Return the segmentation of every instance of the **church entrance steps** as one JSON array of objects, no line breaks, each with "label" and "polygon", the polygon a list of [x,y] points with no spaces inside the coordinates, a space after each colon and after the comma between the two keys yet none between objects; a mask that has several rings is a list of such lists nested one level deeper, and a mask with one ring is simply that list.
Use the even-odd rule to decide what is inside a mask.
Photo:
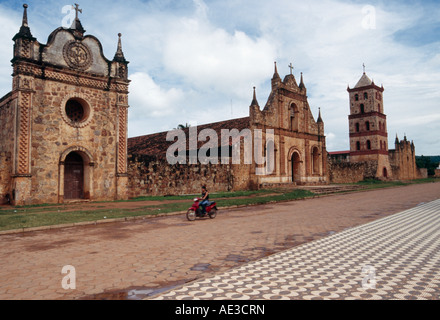
[{"label": "church entrance steps", "polygon": [[308,190],[316,194],[325,194],[334,193],[345,192],[361,190],[365,190],[366,188],[365,186],[353,185],[346,185],[348,186],[342,185],[344,186],[338,185],[333,185],[329,186],[325,186],[323,187],[313,186],[309,187],[305,186],[300,188]]},{"label": "church entrance steps", "polygon": [[278,189],[276,188],[285,189],[300,189],[307,190],[319,195],[323,194],[327,194],[352,191],[363,190],[367,188],[365,186],[357,185],[299,185],[290,183],[286,184],[281,183],[279,184],[264,184],[260,187],[263,189]]}]

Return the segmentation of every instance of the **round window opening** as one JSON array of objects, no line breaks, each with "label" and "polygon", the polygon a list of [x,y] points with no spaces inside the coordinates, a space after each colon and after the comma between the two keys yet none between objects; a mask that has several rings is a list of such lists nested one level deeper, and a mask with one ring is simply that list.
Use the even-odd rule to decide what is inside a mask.
[{"label": "round window opening", "polygon": [[80,123],[86,121],[89,115],[89,110],[88,105],[84,102],[80,100],[76,99],[71,99],[66,102],[65,112],[69,120],[73,122],[74,123]]}]

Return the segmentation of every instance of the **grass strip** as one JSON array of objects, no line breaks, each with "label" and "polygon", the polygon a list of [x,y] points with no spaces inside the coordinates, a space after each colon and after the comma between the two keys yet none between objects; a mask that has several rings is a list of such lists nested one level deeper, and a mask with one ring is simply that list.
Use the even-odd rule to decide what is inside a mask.
[{"label": "grass strip", "polygon": [[[65,211],[69,206],[57,205],[40,205],[24,207],[16,207],[9,209],[0,210],[0,231],[28,228],[32,228],[75,223],[97,221],[101,220],[156,215],[176,212],[185,211],[191,206],[194,195],[186,195],[184,196],[162,197],[144,197],[131,200],[136,201],[187,200],[189,202],[170,203],[158,205],[145,206],[140,208],[132,209],[87,209],[72,211]],[[256,205],[293,200],[308,198],[314,195],[312,192],[300,189],[291,190],[281,189],[265,189],[267,190],[228,192],[223,192],[212,195],[212,199],[217,201],[218,208],[235,206]],[[402,182],[399,181],[387,182],[375,180],[369,180],[354,184],[363,186],[369,189],[385,188],[415,184],[440,182],[439,179],[431,178]]]},{"label": "grass strip", "polygon": [[[25,208],[10,210],[4,210],[0,212],[0,231],[58,225],[102,220],[107,219],[134,217],[164,214],[175,212],[185,211],[191,206],[192,202],[186,202],[182,203],[170,203],[152,206],[146,206],[136,209],[118,209],[82,210],[69,212],[65,212],[52,208],[44,213],[41,208]],[[235,199],[231,197],[223,199],[217,203],[219,208],[234,206],[263,204],[282,201],[300,199],[313,196],[313,193],[303,190],[296,190],[284,194],[265,196],[256,197]]]}]

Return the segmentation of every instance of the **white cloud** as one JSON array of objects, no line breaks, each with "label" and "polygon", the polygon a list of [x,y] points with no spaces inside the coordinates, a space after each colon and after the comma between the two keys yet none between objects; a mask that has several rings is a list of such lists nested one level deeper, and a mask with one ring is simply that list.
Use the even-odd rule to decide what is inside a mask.
[{"label": "white cloud", "polygon": [[12,39],[14,35],[18,32],[21,20],[16,21],[19,15],[15,13],[7,8],[0,5],[0,24],[2,27],[2,31],[0,34],[0,79],[0,98],[2,97],[10,91],[12,87],[12,79],[10,76],[12,73],[12,69],[10,61],[13,56],[13,43]]},{"label": "white cloud", "polygon": [[[130,109],[130,116],[129,120],[135,121],[140,124],[144,121],[157,121],[157,118],[165,118],[177,114],[182,115],[183,107],[184,94],[180,89],[172,88],[165,89],[156,83],[154,81],[148,74],[140,72],[130,75],[131,83],[130,88],[129,103],[134,107]],[[135,132],[139,135],[146,134],[146,128],[141,125],[144,132],[139,131],[137,128],[129,132]],[[149,129],[147,133],[151,133]]]},{"label": "white cloud", "polygon": [[201,91],[213,89],[218,92],[242,96],[244,91],[246,95],[253,83],[262,81],[267,76],[275,56],[274,49],[266,39],[252,39],[241,31],[236,31],[232,34],[220,28],[216,28],[203,19],[189,18],[183,18],[177,21],[164,40],[163,62],[169,72],[184,79],[187,84]]},{"label": "white cloud", "polygon": [[[438,113],[440,69],[439,41],[418,47],[409,40],[398,41],[394,34],[416,29],[419,23],[438,23],[433,5],[421,4],[371,1],[376,13],[376,29],[363,29],[365,3],[346,0],[295,1],[281,0],[226,1],[222,0],[148,1],[97,1],[83,0],[81,20],[86,30],[101,39],[106,57],[111,59],[116,48],[117,32],[123,32],[123,51],[130,62],[130,136],[167,130],[183,123],[194,121],[205,123],[247,115],[252,96],[252,87],[256,85],[259,103],[263,107],[269,94],[274,60],[278,62],[281,77],[289,72],[287,65],[292,61],[296,78],[303,71],[313,115],[321,107],[328,139],[328,151],[344,150],[348,149],[348,117],[349,109],[347,85],[354,86],[362,74],[362,63],[366,63],[368,75],[386,88],[384,96],[391,146],[397,132],[402,136],[406,132],[410,140],[414,139],[418,152],[426,154],[440,153],[440,129],[432,120]],[[6,93],[11,89],[11,74],[12,37],[18,31],[22,12],[13,1],[4,1],[0,13],[0,22],[4,28],[0,36],[0,72],[4,75],[0,81],[0,89]],[[29,15],[31,31],[44,44],[49,33],[60,25],[63,17],[61,10],[64,4],[54,0],[39,4],[38,10],[31,4]]]}]

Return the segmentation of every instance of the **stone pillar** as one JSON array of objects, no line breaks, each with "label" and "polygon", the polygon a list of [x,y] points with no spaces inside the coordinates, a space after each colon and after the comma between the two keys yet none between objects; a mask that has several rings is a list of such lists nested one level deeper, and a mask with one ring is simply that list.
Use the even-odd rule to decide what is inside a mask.
[{"label": "stone pillar", "polygon": [[15,81],[17,96],[16,121],[16,126],[15,130],[16,134],[14,161],[13,188],[14,197],[12,202],[16,205],[23,205],[31,203],[31,185],[32,181],[31,168],[31,114],[33,94],[35,92],[32,90],[33,84],[32,79],[27,77],[15,76]]},{"label": "stone pillar", "polygon": [[311,153],[310,144],[309,140],[305,140],[305,146],[304,150],[305,156],[305,175],[307,179],[311,176]]},{"label": "stone pillar", "polygon": [[116,200],[124,200],[128,199],[128,185],[127,162],[128,152],[127,152],[128,118],[128,99],[127,94],[117,94],[118,126],[118,132],[117,155],[117,161],[116,184]]},{"label": "stone pillar", "polygon": [[32,203],[31,192],[31,178],[33,177],[26,175],[22,175],[18,176],[14,176],[13,179],[13,190],[12,201],[13,205],[29,205]]},{"label": "stone pillar", "polygon": [[280,175],[281,177],[285,177],[286,173],[286,156],[285,143],[284,136],[280,136]]}]

